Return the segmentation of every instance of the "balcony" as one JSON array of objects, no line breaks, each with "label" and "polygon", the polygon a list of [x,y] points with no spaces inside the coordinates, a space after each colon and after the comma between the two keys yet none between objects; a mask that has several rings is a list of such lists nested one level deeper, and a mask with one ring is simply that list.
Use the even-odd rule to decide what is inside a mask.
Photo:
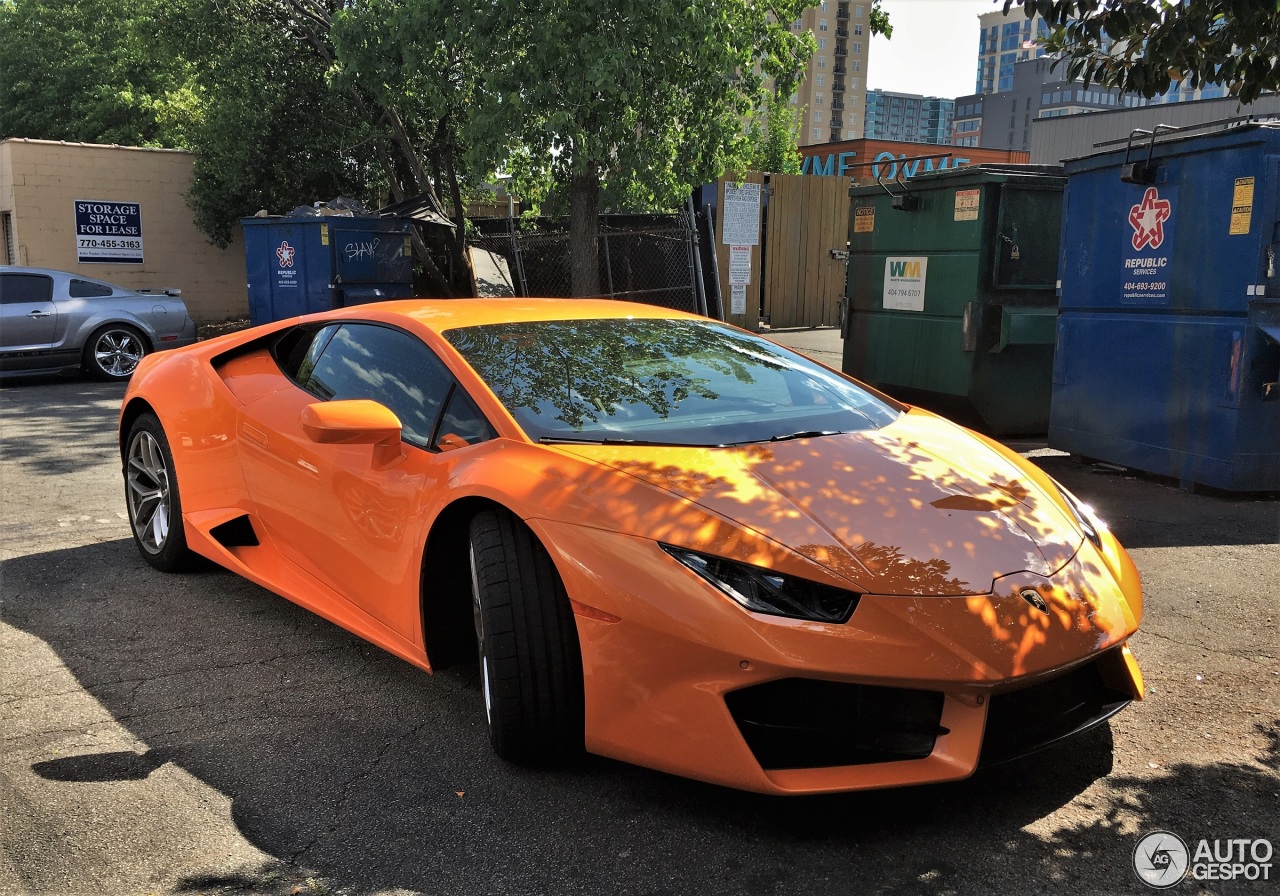
[{"label": "balcony", "polygon": [[834,79],[831,89],[835,93],[841,93],[845,91],[845,82],[841,79]]},{"label": "balcony", "polygon": [[839,58],[847,56],[847,50],[843,41],[841,41],[836,44],[834,51],[834,55]]},{"label": "balcony", "polygon": [[833,69],[833,72],[838,75],[846,74],[847,70],[843,64],[836,64]]},{"label": "balcony", "polygon": [[836,16],[838,21],[846,21],[850,19],[850,14],[846,3],[841,3]]},{"label": "balcony", "polygon": [[831,104],[830,109],[834,112],[840,112],[844,111],[845,107],[843,102],[838,101],[834,100]]},{"label": "balcony", "polygon": [[842,26],[838,26],[835,33],[838,38],[846,38],[850,35],[848,29]]},{"label": "balcony", "polygon": [[843,119],[840,117],[832,117],[828,126],[833,129],[833,130],[843,128]]}]

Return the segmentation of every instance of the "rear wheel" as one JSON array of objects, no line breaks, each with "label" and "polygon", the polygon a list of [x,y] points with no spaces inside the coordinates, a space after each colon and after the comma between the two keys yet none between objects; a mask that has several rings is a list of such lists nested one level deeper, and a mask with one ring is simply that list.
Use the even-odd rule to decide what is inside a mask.
[{"label": "rear wheel", "polygon": [[86,373],[99,379],[111,381],[128,379],[148,350],[145,338],[136,328],[122,324],[110,324],[94,332],[86,343],[84,351],[83,368]]},{"label": "rear wheel", "polygon": [[501,758],[521,764],[542,764],[571,759],[583,751],[583,672],[575,622],[564,587],[547,552],[524,524],[506,511],[486,511],[473,518],[470,528],[470,560],[474,619],[479,652],[480,674],[491,744]]},{"label": "rear wheel", "polygon": [[181,515],[181,506],[172,456],[161,424],[155,414],[145,413],[136,419],[130,429],[127,441],[124,472],[126,500],[133,537],[142,557],[155,568],[167,572],[181,571],[192,566],[197,557],[187,546]]}]

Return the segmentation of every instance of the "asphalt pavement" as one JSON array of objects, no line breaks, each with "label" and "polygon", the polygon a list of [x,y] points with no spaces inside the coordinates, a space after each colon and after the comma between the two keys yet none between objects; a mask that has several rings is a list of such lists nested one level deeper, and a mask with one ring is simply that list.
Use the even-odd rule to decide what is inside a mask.
[{"label": "asphalt pavement", "polygon": [[[123,387],[78,380],[6,384],[0,396],[0,894],[560,894],[833,894],[1146,893],[1130,858],[1141,834],[1166,829],[1189,842],[1246,838],[1280,845],[1280,503],[1276,499],[1187,493],[1162,480],[1075,463],[1072,458],[1019,446],[1101,512],[1132,551],[1146,585],[1146,618],[1132,645],[1146,675],[1149,697],[1083,738],[955,784],[814,798],[771,798],[725,790],[594,757],[571,769],[533,771],[504,764],[489,751],[474,668],[428,675],[224,570],[165,576],[142,563],[129,537],[113,428]],[[1268,881],[1185,881],[1173,893],[1274,893],[1280,891],[1274,864]]]}]

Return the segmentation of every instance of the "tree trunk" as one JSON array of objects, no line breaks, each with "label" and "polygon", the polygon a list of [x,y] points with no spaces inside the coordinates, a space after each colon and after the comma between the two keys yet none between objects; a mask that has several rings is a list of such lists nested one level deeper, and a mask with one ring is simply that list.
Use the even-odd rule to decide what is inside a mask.
[{"label": "tree trunk", "polygon": [[600,184],[599,174],[594,172],[574,175],[571,181],[570,224],[571,296],[576,297],[599,295],[598,230],[598,215]]}]

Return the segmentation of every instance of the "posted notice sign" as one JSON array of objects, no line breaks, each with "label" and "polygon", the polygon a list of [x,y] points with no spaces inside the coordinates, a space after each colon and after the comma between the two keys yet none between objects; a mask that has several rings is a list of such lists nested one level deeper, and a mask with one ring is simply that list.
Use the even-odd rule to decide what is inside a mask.
[{"label": "posted notice sign", "polygon": [[100,200],[74,200],[78,263],[143,264],[143,245],[140,204]]}]

